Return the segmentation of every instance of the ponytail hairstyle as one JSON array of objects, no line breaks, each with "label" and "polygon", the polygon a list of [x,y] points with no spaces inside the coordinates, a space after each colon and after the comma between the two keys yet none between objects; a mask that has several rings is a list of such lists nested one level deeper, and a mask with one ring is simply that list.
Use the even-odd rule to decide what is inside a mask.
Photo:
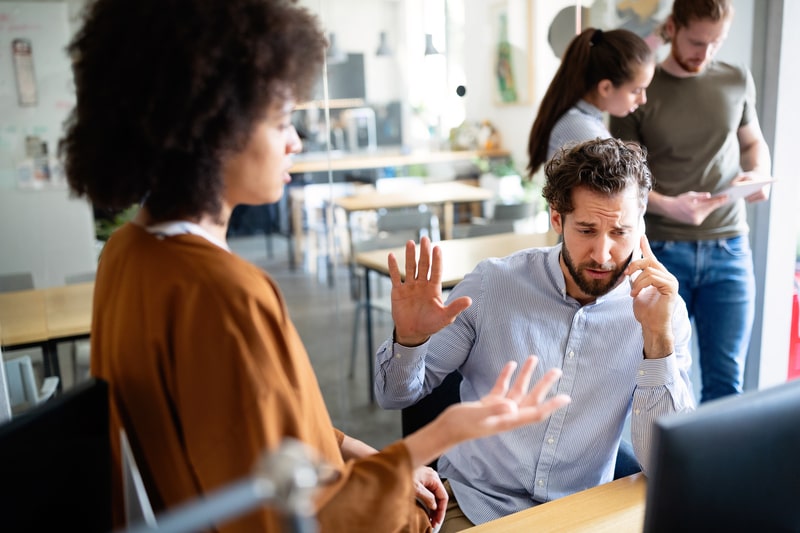
[{"label": "ponytail hairstyle", "polygon": [[538,112],[530,132],[528,150],[529,160],[528,169],[530,178],[547,159],[547,150],[551,132],[559,118],[581,99],[595,88],[600,81],[608,79],[616,88],[635,78],[641,67],[653,61],[653,52],[645,41],[632,32],[622,29],[607,31],[594,28],[588,28],[572,39],[564,54],[560,65],[540,104]]}]

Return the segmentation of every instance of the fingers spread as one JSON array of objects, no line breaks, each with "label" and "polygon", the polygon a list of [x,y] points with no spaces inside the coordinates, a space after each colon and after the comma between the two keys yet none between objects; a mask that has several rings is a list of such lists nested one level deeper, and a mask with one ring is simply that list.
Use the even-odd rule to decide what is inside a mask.
[{"label": "fingers spread", "polygon": [[538,358],[534,354],[527,358],[522,367],[519,374],[506,397],[513,400],[518,403],[521,401],[528,390],[534,370],[538,362]]},{"label": "fingers spread", "polygon": [[495,396],[504,397],[508,389],[511,377],[518,364],[514,361],[508,361],[500,373],[491,391],[487,396]]},{"label": "fingers spread", "polygon": [[406,242],[405,259],[405,278],[407,282],[416,278],[416,246],[414,242],[410,240]]},{"label": "fingers spread", "polygon": [[427,279],[430,268],[431,260],[431,243],[429,237],[422,237],[420,241],[420,255],[417,270],[414,278],[406,278],[409,279]]},{"label": "fingers spread", "polygon": [[442,250],[438,247],[434,246],[432,252],[432,262],[430,270],[430,281],[437,284],[441,283],[443,267],[442,262]]},{"label": "fingers spread", "polygon": [[393,287],[397,287],[401,284],[402,280],[397,259],[393,253],[389,253],[387,262],[388,260],[389,273],[391,281]]},{"label": "fingers spread", "polygon": [[544,375],[534,386],[521,403],[526,406],[537,406],[543,403],[545,398],[552,388],[555,383],[559,380],[562,374],[561,370],[557,368],[550,368]]}]

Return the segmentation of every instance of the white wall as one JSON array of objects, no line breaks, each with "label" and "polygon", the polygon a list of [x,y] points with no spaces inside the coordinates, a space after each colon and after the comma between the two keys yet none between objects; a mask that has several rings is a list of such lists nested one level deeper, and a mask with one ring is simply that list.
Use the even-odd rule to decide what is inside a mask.
[{"label": "white wall", "polygon": [[[55,153],[58,141],[63,135],[62,124],[75,102],[70,65],[64,49],[73,31],[69,17],[79,11],[83,0],[72,0],[69,4],[62,2],[0,2],[0,133],[0,274],[21,271],[33,272],[36,287],[64,284],[65,275],[94,270],[96,261],[92,210],[86,202],[70,199],[65,187],[40,190],[22,190],[17,187],[16,166],[25,156],[25,135],[38,135],[47,142],[51,154]],[[8,52],[10,41],[17,36],[32,40],[34,68],[38,87],[38,104],[33,107],[18,106],[14,72]]]},{"label": "white wall", "polygon": [[0,201],[0,273],[23,272],[33,272],[35,288],[63,285],[65,276],[94,270],[96,266],[96,252],[94,234],[94,221],[90,207],[85,200],[70,199],[65,189],[30,191],[10,189],[1,191]]}]

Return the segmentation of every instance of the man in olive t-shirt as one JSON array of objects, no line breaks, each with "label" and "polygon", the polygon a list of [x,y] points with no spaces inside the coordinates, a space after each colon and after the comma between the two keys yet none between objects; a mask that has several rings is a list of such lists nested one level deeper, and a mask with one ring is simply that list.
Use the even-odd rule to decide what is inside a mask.
[{"label": "man in olive t-shirt", "polygon": [[611,118],[610,131],[615,137],[638,141],[646,147],[655,185],[650,195],[646,218],[647,234],[657,258],[679,279],[680,292],[695,323],[702,380],[702,402],[741,392],[746,354],[748,350],[754,313],[755,286],[745,203],[766,200],[769,194],[768,184],[742,200],[714,195],[734,183],[770,178],[770,155],[756,116],[754,83],[748,69],[714,60],[714,56],[727,35],[733,15],[731,0],[704,2],[676,0],[661,34],[671,46],[670,54],[657,68],[648,92],[648,102],[626,118]]}]

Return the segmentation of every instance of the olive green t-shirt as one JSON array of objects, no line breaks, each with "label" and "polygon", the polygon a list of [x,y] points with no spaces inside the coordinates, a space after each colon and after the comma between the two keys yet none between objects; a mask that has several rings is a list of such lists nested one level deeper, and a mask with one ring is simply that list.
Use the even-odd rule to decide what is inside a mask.
[{"label": "olive green t-shirt", "polygon": [[[651,85],[647,88],[647,102],[625,118],[611,118],[610,131],[616,137],[639,142],[647,148],[649,165],[654,178],[654,191],[669,196],[676,196],[687,191],[710,192],[722,191],[740,172],[740,148],[737,135],[738,129],[755,119],[755,89],[751,74],[746,68],[713,60],[699,75],[685,78],[674,77],[658,65]],[[725,238],[746,234],[748,230],[744,199],[714,210],[699,226],[689,225],[661,215],[646,214],[647,235],[652,240],[703,240]]]}]

